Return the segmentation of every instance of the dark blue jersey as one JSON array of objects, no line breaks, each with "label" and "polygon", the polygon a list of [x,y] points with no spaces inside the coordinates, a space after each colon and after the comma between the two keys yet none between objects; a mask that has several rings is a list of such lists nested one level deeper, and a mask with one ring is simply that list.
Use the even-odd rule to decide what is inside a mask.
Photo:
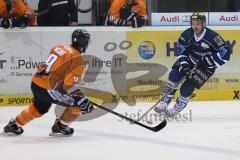
[{"label": "dark blue jersey", "polygon": [[201,36],[200,37],[196,37],[191,27],[182,33],[178,41],[178,57],[179,61],[184,63],[186,62],[195,64],[197,63],[206,65],[207,68],[216,68],[222,65],[228,61],[229,61],[231,51],[229,46],[228,46],[220,35],[214,31],[208,28],[205,28]]}]

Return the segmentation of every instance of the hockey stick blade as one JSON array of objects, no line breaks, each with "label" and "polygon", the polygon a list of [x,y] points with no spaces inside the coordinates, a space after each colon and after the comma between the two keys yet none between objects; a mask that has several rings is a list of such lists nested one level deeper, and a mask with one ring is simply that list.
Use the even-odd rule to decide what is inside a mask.
[{"label": "hockey stick blade", "polygon": [[150,127],[150,130],[154,131],[152,132],[157,132],[163,129],[167,124],[167,120],[165,118],[160,124],[154,127]]},{"label": "hockey stick blade", "polygon": [[167,124],[167,120],[165,119],[159,124],[157,126],[153,127],[148,126],[141,123],[135,120],[125,116],[121,114],[109,109],[105,107],[100,105],[93,102],[91,102],[93,105],[99,108],[115,115],[119,117],[129,121],[140,126],[145,128],[154,132],[157,132],[164,128]]}]

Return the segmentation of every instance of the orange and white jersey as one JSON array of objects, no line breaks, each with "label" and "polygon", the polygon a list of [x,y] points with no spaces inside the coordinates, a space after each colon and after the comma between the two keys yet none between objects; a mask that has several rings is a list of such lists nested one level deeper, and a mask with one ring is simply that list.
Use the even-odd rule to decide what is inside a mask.
[{"label": "orange and white jersey", "polygon": [[57,46],[53,48],[52,49],[49,56],[44,64],[40,65],[38,69],[38,72],[33,76],[32,81],[37,85],[42,88],[47,89],[57,89],[58,91],[59,84],[61,84],[61,88],[65,90],[66,91],[74,86],[74,85],[79,84],[82,75],[83,75],[85,68],[84,61],[81,56],[79,51],[71,46],[67,45],[60,45],[62,46]]},{"label": "orange and white jersey", "polygon": [[7,9],[7,6],[5,0],[0,0],[0,17],[4,18],[5,19],[10,19],[11,17],[11,15],[18,16],[16,17],[21,17],[25,15],[26,14],[30,15],[30,25],[32,26],[36,25],[36,14],[35,14],[33,9],[28,6],[24,4],[22,0],[14,0],[11,8],[9,12]]},{"label": "orange and white jersey", "polygon": [[[113,22],[118,20],[121,19],[120,15],[120,11],[125,5],[126,7],[126,0],[113,0],[110,7],[109,17],[109,21]],[[147,14],[146,5],[144,1],[142,0],[135,0],[135,5],[132,6],[131,11],[132,12],[139,16],[143,16],[145,19],[146,21],[147,19]]]}]

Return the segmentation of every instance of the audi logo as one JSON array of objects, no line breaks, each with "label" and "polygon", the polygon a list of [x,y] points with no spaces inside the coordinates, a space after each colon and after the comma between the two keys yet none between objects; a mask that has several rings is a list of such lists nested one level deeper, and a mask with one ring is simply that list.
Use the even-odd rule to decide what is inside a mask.
[{"label": "audi logo", "polygon": [[190,22],[190,19],[191,15],[183,15],[181,19],[182,19],[182,22]]}]

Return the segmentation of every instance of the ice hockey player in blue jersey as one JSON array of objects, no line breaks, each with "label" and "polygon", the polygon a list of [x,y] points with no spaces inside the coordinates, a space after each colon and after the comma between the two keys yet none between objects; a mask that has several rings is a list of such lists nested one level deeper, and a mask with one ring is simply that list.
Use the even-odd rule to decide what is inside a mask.
[{"label": "ice hockey player in blue jersey", "polygon": [[[192,14],[190,21],[191,27],[184,31],[181,35],[178,41],[178,60],[174,64],[165,85],[163,96],[160,100],[155,106],[154,110],[159,113],[164,112],[170,117],[174,116],[185,108],[190,100],[192,94],[195,89],[200,89],[204,84],[214,73],[216,69],[224,64],[229,61],[230,57],[231,50],[220,35],[214,31],[206,27],[206,16],[202,13],[198,12]],[[178,86],[183,80],[183,82],[180,88],[180,93],[176,101],[175,105],[169,105],[170,102],[176,91]]]}]

